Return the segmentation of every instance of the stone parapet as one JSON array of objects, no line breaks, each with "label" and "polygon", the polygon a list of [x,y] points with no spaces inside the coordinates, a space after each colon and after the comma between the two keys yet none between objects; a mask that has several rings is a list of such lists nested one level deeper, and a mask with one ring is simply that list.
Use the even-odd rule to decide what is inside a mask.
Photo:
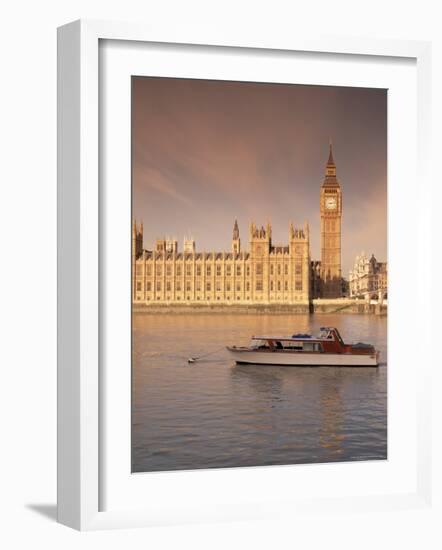
[{"label": "stone parapet", "polygon": [[364,301],[347,299],[318,299],[308,303],[307,302],[296,304],[255,304],[251,305],[241,304],[197,304],[193,303],[179,304],[159,304],[151,303],[143,304],[137,303],[132,306],[133,313],[159,314],[178,313],[218,313],[241,314],[306,314],[310,313],[323,314],[335,314],[339,313],[362,314],[370,314],[387,315],[387,306],[379,304],[370,304]]}]

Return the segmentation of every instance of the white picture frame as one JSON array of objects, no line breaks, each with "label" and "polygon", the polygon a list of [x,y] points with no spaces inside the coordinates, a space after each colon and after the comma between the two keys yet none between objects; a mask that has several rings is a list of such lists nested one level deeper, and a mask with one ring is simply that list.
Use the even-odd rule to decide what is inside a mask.
[{"label": "white picture frame", "polygon": [[[431,285],[431,234],[428,214],[431,205],[432,185],[429,176],[430,122],[430,79],[431,47],[429,43],[340,37],[283,37],[269,44],[265,39],[247,40],[236,37],[213,38],[202,35],[187,36],[185,32],[160,37],[153,30],[142,25],[93,21],[76,21],[60,28],[58,32],[58,422],[58,521],[79,530],[152,525],[210,520],[260,517],[268,512],[261,500],[252,501],[245,515],[233,506],[231,514],[201,502],[180,515],[179,508],[168,514],[167,506],[154,513],[150,507],[115,507],[111,510],[102,510],[100,486],[103,479],[101,454],[103,450],[100,420],[102,398],[100,340],[102,319],[100,315],[101,287],[100,213],[103,207],[100,191],[99,160],[99,47],[101,40],[204,46],[242,50],[325,53],[341,55],[415,59],[417,74],[417,156],[421,201],[415,218],[421,241],[427,243],[420,251],[419,272],[424,290]],[[416,491],[403,491],[354,497],[318,497],[295,502],[290,499],[270,504],[277,516],[316,511],[361,509],[366,511],[384,509],[428,506],[431,499],[430,361],[423,361],[416,387],[417,465]],[[422,323],[423,333],[421,346],[425,348],[431,337],[429,299],[423,290],[418,299],[420,311],[428,314]],[[230,474],[237,478],[245,475],[238,469]],[[431,359],[431,350],[427,345],[426,358]],[[255,477],[263,474],[255,468]],[[173,490],[173,479],[167,490]]]}]

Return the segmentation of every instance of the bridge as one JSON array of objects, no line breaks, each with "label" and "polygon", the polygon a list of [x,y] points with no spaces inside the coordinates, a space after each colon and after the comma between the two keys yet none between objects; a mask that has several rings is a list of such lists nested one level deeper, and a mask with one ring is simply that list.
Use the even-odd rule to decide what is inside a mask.
[{"label": "bridge", "polygon": [[388,297],[387,287],[380,288],[373,290],[365,290],[360,292],[351,298],[358,299],[364,299],[366,302],[376,304],[387,305]]}]

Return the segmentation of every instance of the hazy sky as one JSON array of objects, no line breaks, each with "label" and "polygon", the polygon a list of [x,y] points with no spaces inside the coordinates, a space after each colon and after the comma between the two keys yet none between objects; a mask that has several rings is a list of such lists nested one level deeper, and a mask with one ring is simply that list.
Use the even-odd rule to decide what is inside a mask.
[{"label": "hazy sky", "polygon": [[269,220],[273,223],[273,244],[287,244],[289,221],[300,226],[306,219],[311,225],[311,259],[319,259],[319,195],[328,156],[329,138],[333,143],[333,151],[343,195],[342,253],[343,274],[346,278],[356,255],[362,251],[375,254],[379,260],[386,260],[387,131],[387,90],[353,88],[229,82],[180,79],[134,77],[133,82],[133,217],[144,222],[144,247],[151,249],[157,237],[170,236],[177,238],[180,251],[184,235],[191,234],[199,251],[230,250],[234,220],[238,219],[242,247],[248,248],[248,228],[250,220],[263,225]]}]

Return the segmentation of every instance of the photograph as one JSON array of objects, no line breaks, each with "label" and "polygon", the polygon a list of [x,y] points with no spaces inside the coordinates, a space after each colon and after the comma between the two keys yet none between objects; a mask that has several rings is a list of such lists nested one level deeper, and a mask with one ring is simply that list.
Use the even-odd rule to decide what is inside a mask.
[{"label": "photograph", "polygon": [[131,473],[381,460],[387,460],[387,375],[388,261],[387,238],[387,89],[139,76],[131,76],[132,225],[131,230],[132,385],[131,390]]}]

